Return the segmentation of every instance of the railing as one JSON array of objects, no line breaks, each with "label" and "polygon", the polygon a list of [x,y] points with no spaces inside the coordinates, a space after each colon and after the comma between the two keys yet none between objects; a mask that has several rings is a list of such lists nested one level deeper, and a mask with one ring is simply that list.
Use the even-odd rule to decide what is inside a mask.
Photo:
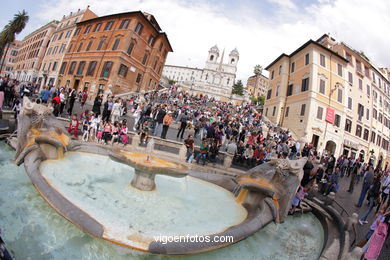
[{"label": "railing", "polygon": [[[333,208],[336,204],[340,211],[339,211],[336,209],[339,213],[340,215],[347,224],[348,218],[350,218],[350,214],[346,211],[344,207],[341,205],[340,205],[335,199],[332,204]],[[355,244],[357,236],[356,233],[357,235],[356,229],[356,225],[354,224],[352,224],[352,233],[354,237],[353,241],[351,242],[350,247],[351,247]],[[346,218],[343,217],[343,216],[345,212]]]}]

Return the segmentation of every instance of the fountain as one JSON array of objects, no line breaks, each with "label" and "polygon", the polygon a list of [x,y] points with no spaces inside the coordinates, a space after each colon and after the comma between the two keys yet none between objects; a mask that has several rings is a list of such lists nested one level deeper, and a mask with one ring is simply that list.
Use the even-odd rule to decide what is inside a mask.
[{"label": "fountain", "polygon": [[[185,166],[158,158],[153,154],[154,140],[150,140],[144,153],[133,152],[72,140],[59,126],[48,107],[30,103],[26,98],[19,118],[18,141],[15,161],[18,166],[23,163],[29,177],[41,196],[57,212],[81,230],[91,235],[134,250],[155,254],[174,255],[187,255],[203,253],[228,246],[250,237],[254,237],[261,230],[269,230],[271,222],[279,223],[288,222],[287,213],[299,184],[305,159],[292,161],[286,160],[276,160],[263,164],[236,178],[215,174],[191,171]],[[190,237],[199,235],[210,238],[212,242],[184,241],[166,241],[155,238],[169,236]],[[234,238],[229,241],[218,241],[214,238],[223,236]],[[322,242],[314,246],[321,252]]]}]

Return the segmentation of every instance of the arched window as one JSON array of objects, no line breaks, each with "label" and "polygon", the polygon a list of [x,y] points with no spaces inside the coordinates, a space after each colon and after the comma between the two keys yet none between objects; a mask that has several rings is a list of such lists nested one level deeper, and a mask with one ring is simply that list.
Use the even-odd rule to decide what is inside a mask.
[{"label": "arched window", "polygon": [[213,61],[214,57],[214,55],[211,55],[210,57],[210,61]]},{"label": "arched window", "polygon": [[233,57],[231,60],[231,64],[232,64],[236,61],[235,60]]},{"label": "arched window", "polygon": [[208,74],[206,74],[205,80],[208,80]]},{"label": "arched window", "polygon": [[230,78],[228,78],[227,80],[227,84],[228,86],[230,82]]}]

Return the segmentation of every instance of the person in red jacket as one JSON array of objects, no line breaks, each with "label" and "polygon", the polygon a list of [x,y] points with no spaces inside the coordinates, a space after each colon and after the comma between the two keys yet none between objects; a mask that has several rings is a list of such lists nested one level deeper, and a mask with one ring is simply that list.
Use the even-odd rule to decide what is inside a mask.
[{"label": "person in red jacket", "polygon": [[77,118],[77,114],[74,114],[71,119],[68,129],[68,132],[71,133],[72,129],[74,133],[74,137],[77,138],[78,138],[77,129],[78,131],[79,122]]}]

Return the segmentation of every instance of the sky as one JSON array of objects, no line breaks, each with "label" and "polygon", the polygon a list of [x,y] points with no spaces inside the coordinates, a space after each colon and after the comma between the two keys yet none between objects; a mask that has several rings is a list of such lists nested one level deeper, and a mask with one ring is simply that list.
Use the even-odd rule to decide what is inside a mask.
[{"label": "sky", "polygon": [[212,46],[217,45],[221,52],[224,48],[226,55],[236,47],[240,54],[237,69],[237,78],[246,82],[247,78],[253,74],[253,68],[257,63],[265,67],[282,53],[289,54],[310,39],[316,40],[326,32],[338,41],[343,41],[358,51],[362,51],[379,67],[390,67],[390,36],[389,32],[390,24],[390,2],[386,0],[228,0],[222,1],[212,0],[33,0],[2,0],[2,10],[0,18],[0,29],[18,12],[25,9],[31,17],[24,31],[16,39],[21,39],[29,33],[52,20],[60,20],[63,15],[85,8],[89,5],[91,10],[99,16],[129,11],[139,10],[153,14],[162,28],[167,34],[174,51],[168,55],[167,64],[203,68],[208,55],[208,51]]}]

